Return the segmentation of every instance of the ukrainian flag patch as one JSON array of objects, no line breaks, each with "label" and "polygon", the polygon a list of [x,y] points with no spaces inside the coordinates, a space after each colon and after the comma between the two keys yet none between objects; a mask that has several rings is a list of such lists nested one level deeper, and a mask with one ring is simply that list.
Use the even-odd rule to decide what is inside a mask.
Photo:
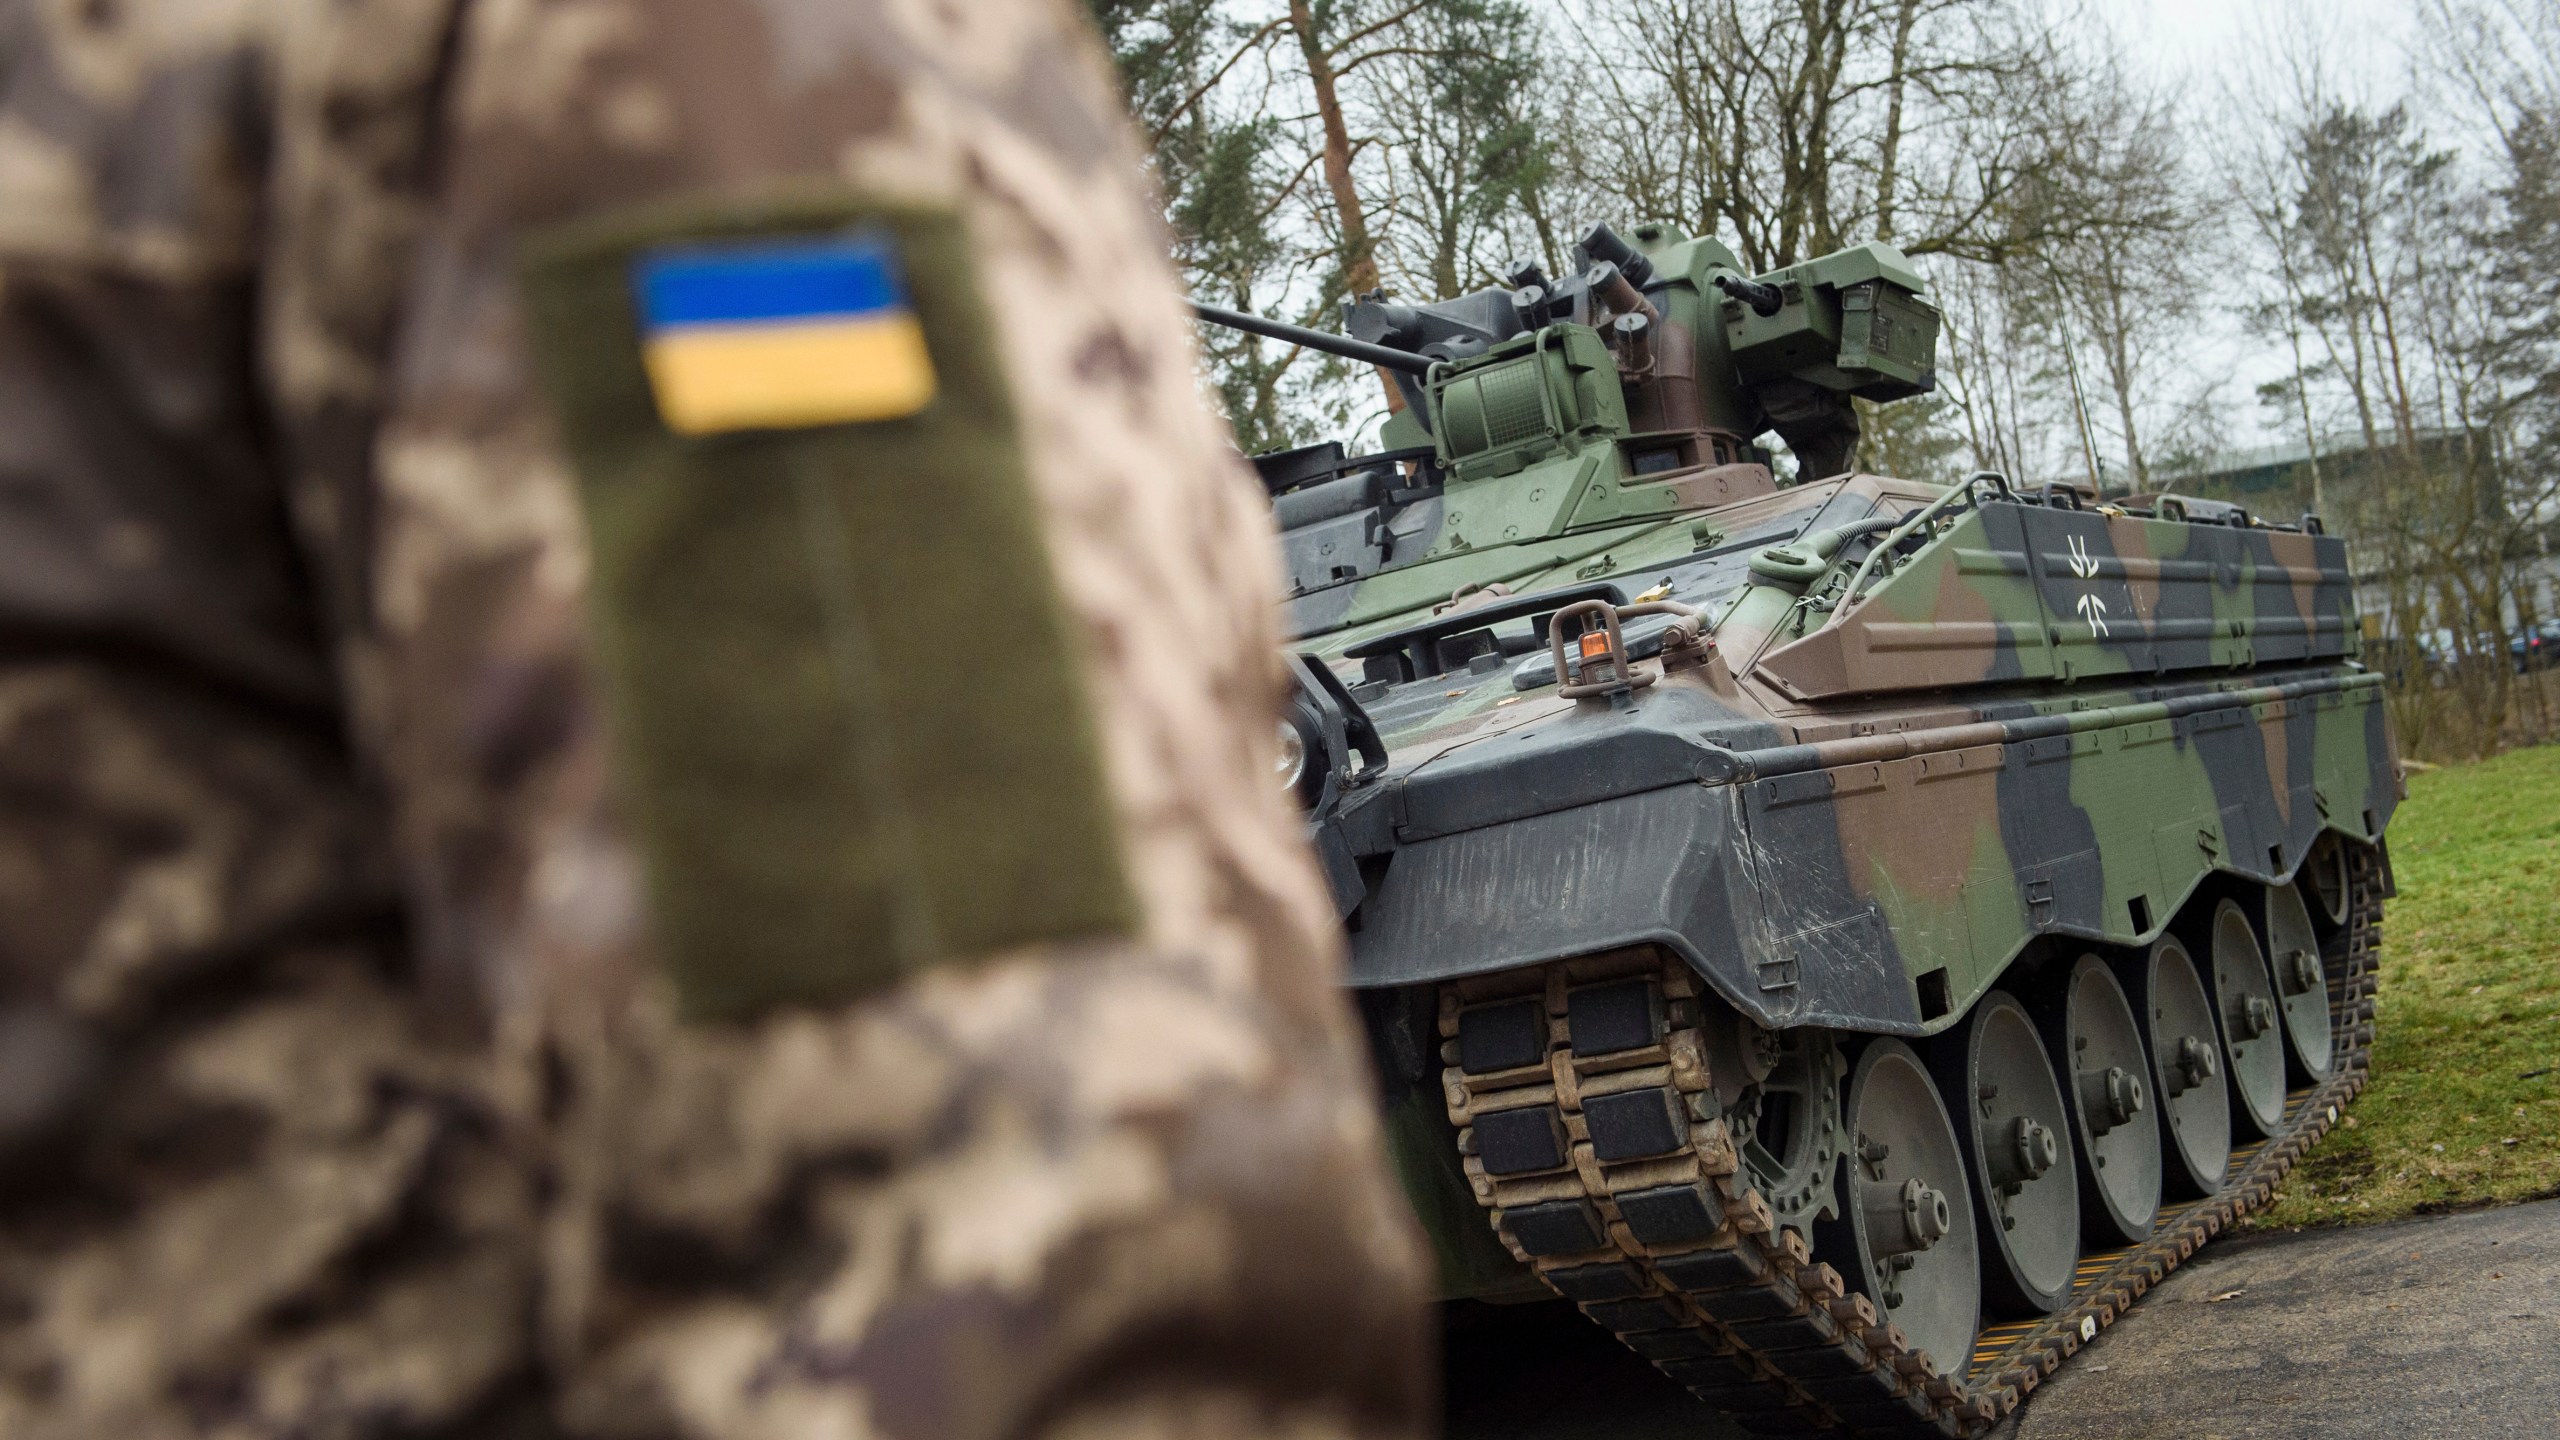
[{"label": "ukrainian flag patch", "polygon": [[936,377],[921,325],[908,300],[894,246],[882,236],[834,237],[662,248],[639,256],[633,274],[647,374],[660,418],[675,433],[695,436],[742,430],[799,428],[900,418],[920,412],[936,395]]}]

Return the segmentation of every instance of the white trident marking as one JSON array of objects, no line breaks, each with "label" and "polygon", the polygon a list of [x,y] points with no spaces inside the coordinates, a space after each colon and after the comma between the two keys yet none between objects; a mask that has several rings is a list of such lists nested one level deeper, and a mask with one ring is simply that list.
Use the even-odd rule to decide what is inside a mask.
[{"label": "white trident marking", "polygon": [[[2091,626],[2094,636],[2105,637],[2109,632],[2105,617],[2106,607],[2102,599],[2092,592],[2084,592],[2077,598],[2076,609],[2085,622]],[[2081,536],[2067,536],[2071,568],[2076,577],[2085,580],[2093,579],[2098,573],[2097,563],[2089,553]]]}]

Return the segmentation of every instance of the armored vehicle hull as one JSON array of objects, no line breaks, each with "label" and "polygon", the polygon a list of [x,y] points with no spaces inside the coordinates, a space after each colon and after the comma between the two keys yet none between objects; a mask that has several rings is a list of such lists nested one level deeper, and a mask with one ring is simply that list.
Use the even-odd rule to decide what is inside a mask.
[{"label": "armored vehicle hull", "polygon": [[1399,1163],[1453,1299],[1568,1302],[1703,1402],[1766,1434],[1974,1434],[1988,1427],[2178,1262],[2266,1195],[2363,1083],[2397,766],[2376,673],[2366,670],[2342,541],[2174,497],[2104,507],[1983,474],[1953,488],[1856,473],[1782,487],[1739,436],[1765,423],[1811,454],[1856,433],[1845,394],[1887,399],[1927,385],[1931,313],[1890,251],[1742,280],[1719,249],[1654,228],[1642,256],[1598,230],[1583,286],[1522,285],[1522,335],[1503,335],[1480,297],[1437,318],[1353,313],[1350,328],[1431,356],[1384,457],[1306,451],[1263,460],[1291,553],[1300,793],[1344,919]]}]

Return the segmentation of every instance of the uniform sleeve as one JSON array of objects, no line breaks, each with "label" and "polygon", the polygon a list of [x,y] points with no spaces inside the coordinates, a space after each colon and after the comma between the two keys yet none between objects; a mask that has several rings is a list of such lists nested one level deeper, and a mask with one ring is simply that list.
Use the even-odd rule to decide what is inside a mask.
[{"label": "uniform sleeve", "polygon": [[[455,41],[433,200],[410,267],[373,468],[370,610],[357,668],[401,808],[402,851],[442,889],[445,931],[545,1037],[560,1174],[546,1314],[567,1416],[597,1433],[866,1433],[937,1440],[1024,1434],[1404,1434],[1422,1425],[1421,1251],[1384,1167],[1366,1068],[1341,994],[1331,908],[1267,774],[1276,691],[1267,522],[1225,435],[1197,402],[1189,337],[1141,170],[1096,46],[1066,5],[586,0],[474,6]],[[679,437],[647,348],[692,311],[651,309],[645,267],[672,258],[730,264],[847,237],[897,254],[946,400],[928,451],[903,450],[860,424]],[[1019,787],[1022,822],[1092,853],[951,861],[948,835],[989,835],[981,760]],[[806,866],[800,847],[839,844],[767,771],[842,785],[877,846]],[[912,864],[930,903],[869,914],[826,885],[870,864]],[[1109,873],[1125,894],[1083,909],[1040,878]],[[700,616],[771,603],[773,625],[708,632]],[[779,984],[720,990],[724,957]],[[979,714],[932,705],[934,686],[989,698]],[[1081,791],[1020,756],[1090,767]],[[975,487],[1000,470],[1018,490],[990,509]],[[776,938],[817,912],[838,928]],[[995,532],[1019,522],[1036,564]],[[809,734],[841,740],[843,775]]]},{"label": "uniform sleeve", "polygon": [[0,786],[0,1006],[61,1012],[37,1025],[123,1028],[142,1021],[160,995],[246,948],[334,927],[352,907],[386,913],[389,890],[347,767],[321,620],[305,587],[253,368],[255,163],[264,143],[253,27],[210,18],[181,37],[100,11],[0,2]]},{"label": "uniform sleeve", "polygon": [[486,1434],[529,1372],[534,1244],[525,1157],[504,1147],[481,1043],[435,1040],[402,936],[403,889],[341,690],[338,547],[311,543],[331,522],[292,483],[298,436],[271,399],[264,254],[282,68],[280,17],[259,4],[0,2],[0,1175],[0,1432],[33,1440],[207,1433]]}]

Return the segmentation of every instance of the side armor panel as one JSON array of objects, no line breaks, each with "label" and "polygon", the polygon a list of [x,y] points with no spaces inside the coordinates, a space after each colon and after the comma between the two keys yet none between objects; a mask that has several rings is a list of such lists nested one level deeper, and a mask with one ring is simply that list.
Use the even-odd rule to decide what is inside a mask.
[{"label": "side armor panel", "polygon": [[2036,718],[1738,753],[1730,785],[1669,776],[1660,789],[1404,844],[1372,893],[1352,934],[1352,984],[1384,988],[1520,968],[1599,949],[1656,942],[1679,954],[1739,1010],[1771,1028],[1820,1023],[1915,1035],[1961,1013],[2035,937],[2051,934],[2129,945],[2152,938],[2212,871],[2273,883],[2290,876],[2324,831],[2364,841],[2378,837],[2399,797],[2376,676],[2326,674],[2258,688],[2212,691]]},{"label": "side armor panel", "polygon": [[2322,535],[2171,522],[2015,504],[1989,504],[1966,516],[1826,627],[1763,655],[1758,671],[1794,698],[1808,700],[2017,680],[2071,681],[2330,659],[2356,653],[2358,642],[2344,540]]}]

